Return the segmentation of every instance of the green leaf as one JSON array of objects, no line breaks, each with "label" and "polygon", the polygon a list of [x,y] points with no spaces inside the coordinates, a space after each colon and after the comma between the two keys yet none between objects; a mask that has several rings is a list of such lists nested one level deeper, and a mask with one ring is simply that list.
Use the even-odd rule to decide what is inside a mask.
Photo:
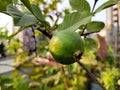
[{"label": "green leaf", "polygon": [[97,43],[94,39],[90,38],[85,38],[85,50],[97,50],[97,48],[98,44]]},{"label": "green leaf", "polygon": [[14,77],[12,78],[17,77],[18,77],[19,73],[20,73],[19,70],[15,69],[14,69],[11,75],[11,77]]},{"label": "green leaf", "polygon": [[85,0],[68,0],[70,1],[70,5],[71,5],[73,9],[75,9],[79,12],[87,11],[90,12],[90,7],[89,3]]},{"label": "green leaf", "polygon": [[0,13],[2,11],[6,11],[6,8],[8,4],[12,3],[12,0],[3,0],[5,1],[1,0],[0,1]]},{"label": "green leaf", "polygon": [[28,9],[29,10],[33,13],[33,11],[30,3],[29,0],[20,0]]},{"label": "green leaf", "polygon": [[[65,90],[65,87],[63,83],[61,84],[59,84],[55,86],[50,88],[49,90]],[[72,90],[71,88],[70,90]]]},{"label": "green leaf", "polygon": [[38,20],[42,22],[46,22],[39,7],[36,5],[31,4],[32,9],[33,13],[34,16],[35,14],[35,16]]},{"label": "green leaf", "polygon": [[34,63],[30,62],[25,62],[21,65],[23,68],[27,68],[34,67]]},{"label": "green leaf", "polygon": [[24,82],[24,80],[20,82],[19,82],[17,86],[16,85],[16,90],[29,90],[28,83],[26,82]]},{"label": "green leaf", "polygon": [[20,0],[28,9],[29,10],[30,10],[33,15],[41,22],[42,22],[48,26],[49,26],[49,24],[44,18],[40,9],[37,5],[29,4],[31,3],[27,0]]},{"label": "green leaf", "polygon": [[19,1],[20,0],[18,0],[11,0],[14,2],[12,3],[16,5]]},{"label": "green leaf", "polygon": [[15,62],[25,62],[28,55],[28,52],[23,52],[21,53],[16,57]]},{"label": "green leaf", "polygon": [[35,68],[30,72],[29,73],[30,78],[36,80],[44,75],[43,74],[42,71],[43,73],[43,67],[37,67]]},{"label": "green leaf", "polygon": [[95,10],[95,13],[97,13],[105,9],[114,5],[118,3],[118,0],[110,0],[104,3],[99,7]]},{"label": "green leaf", "polygon": [[3,90],[12,90],[13,79],[11,79],[11,78],[4,75],[2,76],[0,76],[0,89]]},{"label": "green leaf", "polygon": [[79,28],[79,26],[87,23],[91,21],[91,19],[92,15],[90,13],[86,12],[73,12],[73,13],[66,15],[62,23],[59,25],[58,30],[75,30]]},{"label": "green leaf", "polygon": [[11,4],[9,6],[8,4],[7,11],[12,17],[13,15],[15,25],[18,26],[24,27],[34,24],[38,22],[36,18],[32,15],[26,14],[20,11],[14,6]]},{"label": "green leaf", "polygon": [[87,33],[92,33],[90,32],[95,33],[93,32],[98,32],[104,28],[105,24],[103,22],[93,21],[87,24]]}]

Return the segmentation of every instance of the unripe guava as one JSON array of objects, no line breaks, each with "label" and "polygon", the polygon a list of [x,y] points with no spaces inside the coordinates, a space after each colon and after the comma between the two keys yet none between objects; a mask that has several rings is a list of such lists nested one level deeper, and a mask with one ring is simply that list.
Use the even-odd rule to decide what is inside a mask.
[{"label": "unripe guava", "polygon": [[78,51],[79,51],[83,52],[84,50],[84,44],[82,39],[80,35],[76,32],[75,31],[63,30],[64,31],[60,31],[55,34],[54,34],[49,43],[49,49],[56,62],[63,64],[67,64],[65,65],[71,64],[75,62],[75,58],[72,56]]}]

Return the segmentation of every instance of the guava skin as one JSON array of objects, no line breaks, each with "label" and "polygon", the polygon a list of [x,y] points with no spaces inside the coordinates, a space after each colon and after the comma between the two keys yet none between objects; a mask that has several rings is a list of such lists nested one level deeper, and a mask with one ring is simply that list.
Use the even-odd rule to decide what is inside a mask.
[{"label": "guava skin", "polygon": [[72,64],[75,62],[75,58],[72,56],[76,53],[74,52],[81,51],[83,52],[84,50],[84,44],[82,39],[79,34],[73,31],[64,30],[62,31],[57,32],[55,35],[54,34],[49,43],[49,49],[56,62],[67,65]]}]

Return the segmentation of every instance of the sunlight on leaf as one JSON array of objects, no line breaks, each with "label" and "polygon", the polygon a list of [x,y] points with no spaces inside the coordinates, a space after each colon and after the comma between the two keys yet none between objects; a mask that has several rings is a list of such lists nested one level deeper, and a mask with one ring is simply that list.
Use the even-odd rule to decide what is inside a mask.
[{"label": "sunlight on leaf", "polygon": [[68,0],[70,1],[70,5],[71,5],[74,10],[75,8],[78,12],[82,12],[85,11],[90,12],[90,7],[89,3],[85,0]]},{"label": "sunlight on leaf", "polygon": [[28,52],[23,52],[18,55],[17,56],[15,59],[15,62],[24,62],[26,59],[28,55]]},{"label": "sunlight on leaf", "polygon": [[8,13],[13,16],[15,25],[18,26],[24,27],[34,24],[38,22],[34,16],[29,14],[26,14],[17,9],[16,7],[11,4],[9,6],[8,4],[7,11]]},{"label": "sunlight on leaf", "polygon": [[92,15],[89,14],[91,13],[85,12],[79,12],[81,13],[77,12],[73,12],[73,13],[66,15],[63,21],[59,26],[58,29],[61,30],[75,30],[79,28],[79,26],[87,23],[90,22]]},{"label": "sunlight on leaf", "polygon": [[97,13],[105,9],[114,5],[118,3],[119,0],[110,0],[104,3],[95,10],[95,13]]},{"label": "sunlight on leaf", "polygon": [[88,33],[92,33],[101,31],[104,27],[105,25],[103,22],[93,21],[87,24],[87,28],[86,28]]},{"label": "sunlight on leaf", "polygon": [[5,1],[1,0],[0,1],[0,13],[2,11],[6,11],[6,9],[7,5],[12,3],[12,0],[3,0]]},{"label": "sunlight on leaf", "polygon": [[32,11],[31,12],[36,18],[37,19],[41,22],[45,23],[48,27],[49,25],[49,24],[45,19],[42,14],[42,13],[40,9],[37,5],[30,4],[29,0],[20,0],[28,9],[28,10]]}]

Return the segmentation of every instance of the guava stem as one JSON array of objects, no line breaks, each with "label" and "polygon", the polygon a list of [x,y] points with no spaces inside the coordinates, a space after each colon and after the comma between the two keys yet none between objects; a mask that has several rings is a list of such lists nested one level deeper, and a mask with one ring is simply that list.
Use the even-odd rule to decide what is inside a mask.
[{"label": "guava stem", "polygon": [[95,0],[92,10],[92,12],[93,12],[98,1],[99,0]]},{"label": "guava stem", "polygon": [[92,79],[100,86],[102,86],[100,87],[104,89],[102,90],[106,90],[106,88],[97,80],[96,76],[85,67],[84,64],[83,64],[77,59],[76,58],[77,63],[86,71],[91,78]]}]

